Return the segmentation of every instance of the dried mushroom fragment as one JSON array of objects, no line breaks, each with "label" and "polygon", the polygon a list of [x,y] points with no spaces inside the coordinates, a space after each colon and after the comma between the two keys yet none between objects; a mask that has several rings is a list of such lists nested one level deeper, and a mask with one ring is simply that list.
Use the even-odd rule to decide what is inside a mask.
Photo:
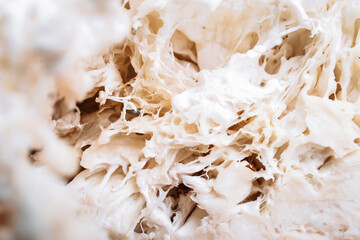
[{"label": "dried mushroom fragment", "polygon": [[14,0],[0,6],[0,239],[132,239],[358,239],[360,235],[360,190],[360,163],[360,50],[359,32],[360,6],[357,0],[332,1],[285,0],[279,1],[225,1],[155,0],[64,1]]}]

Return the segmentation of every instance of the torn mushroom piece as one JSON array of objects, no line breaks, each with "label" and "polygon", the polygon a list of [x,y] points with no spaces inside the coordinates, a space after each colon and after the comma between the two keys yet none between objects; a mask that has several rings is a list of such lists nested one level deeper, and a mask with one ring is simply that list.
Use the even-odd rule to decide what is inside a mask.
[{"label": "torn mushroom piece", "polygon": [[219,1],[88,0],[66,1],[12,0],[0,7],[0,239],[7,239],[2,233],[4,228],[17,232],[10,239],[70,240],[163,239],[266,239],[360,239],[360,203],[360,58],[360,0],[337,1],[331,0],[314,1],[298,0],[266,1],[262,0],[244,1],[233,0]]}]

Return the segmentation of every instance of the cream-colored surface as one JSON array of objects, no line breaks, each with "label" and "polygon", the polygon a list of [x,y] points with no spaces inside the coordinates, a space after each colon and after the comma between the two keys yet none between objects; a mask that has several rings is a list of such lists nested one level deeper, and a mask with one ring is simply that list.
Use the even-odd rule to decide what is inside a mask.
[{"label": "cream-colored surface", "polygon": [[[62,1],[19,0],[10,2],[0,0],[0,111],[0,152],[1,200],[13,216],[13,222],[0,229],[0,236],[29,234],[37,239],[355,239],[360,238],[360,192],[358,188],[360,181],[360,84],[360,5],[359,1],[259,0],[249,1],[162,0],[128,1]],[[28,156],[30,149],[40,150],[31,156],[32,164]]]}]

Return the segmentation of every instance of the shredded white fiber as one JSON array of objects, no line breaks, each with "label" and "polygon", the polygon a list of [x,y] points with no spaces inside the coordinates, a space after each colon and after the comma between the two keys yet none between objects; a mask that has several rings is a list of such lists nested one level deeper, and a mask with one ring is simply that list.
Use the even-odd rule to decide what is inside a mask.
[{"label": "shredded white fiber", "polygon": [[75,0],[0,0],[0,239],[75,239],[291,239],[360,239],[360,1],[354,0],[127,0]]}]

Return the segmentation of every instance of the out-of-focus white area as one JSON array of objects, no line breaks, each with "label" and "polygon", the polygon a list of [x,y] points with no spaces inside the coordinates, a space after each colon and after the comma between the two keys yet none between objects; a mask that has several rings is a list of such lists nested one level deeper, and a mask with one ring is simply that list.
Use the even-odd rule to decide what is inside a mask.
[{"label": "out-of-focus white area", "polygon": [[358,188],[360,181],[360,36],[360,3],[355,0],[330,1],[288,0],[207,1],[203,0],[131,0],[127,1],[73,0],[56,1],[44,0],[0,0],[0,239],[337,239],[356,239],[360,237],[360,192]]},{"label": "out-of-focus white area", "polygon": [[[62,177],[71,176],[79,170],[79,153],[63,140],[59,139],[53,130],[51,119],[54,101],[57,97],[66,95],[69,102],[81,99],[93,88],[94,83],[81,79],[88,67],[85,63],[89,58],[107,51],[108,46],[121,42],[130,30],[130,20],[118,1],[68,1],[16,0],[16,1],[0,1],[0,147],[0,223],[0,239],[107,239],[107,233],[90,219],[78,216],[79,206],[66,188]],[[29,154],[34,150],[41,150],[37,157],[40,166],[35,166],[29,162]]]}]

